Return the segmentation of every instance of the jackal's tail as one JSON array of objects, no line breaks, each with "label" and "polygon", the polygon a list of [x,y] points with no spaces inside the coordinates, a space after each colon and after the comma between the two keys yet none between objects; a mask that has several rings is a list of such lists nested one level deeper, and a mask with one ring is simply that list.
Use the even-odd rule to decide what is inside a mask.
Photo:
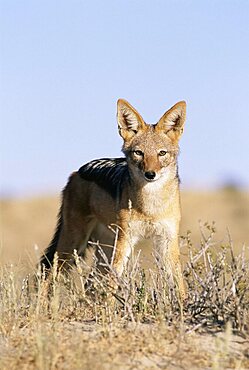
[{"label": "jackal's tail", "polygon": [[43,268],[43,265],[46,269],[50,269],[52,267],[55,253],[56,253],[58,243],[62,227],[63,220],[62,217],[62,206],[59,212],[57,224],[54,236],[46,250],[45,250],[43,255],[41,257],[40,262],[39,262],[41,267]]}]

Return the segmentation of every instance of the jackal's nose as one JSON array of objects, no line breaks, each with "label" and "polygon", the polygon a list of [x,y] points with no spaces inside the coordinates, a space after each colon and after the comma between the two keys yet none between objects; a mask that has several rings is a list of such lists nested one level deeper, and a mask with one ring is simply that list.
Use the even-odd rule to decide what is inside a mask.
[{"label": "jackal's nose", "polygon": [[146,179],[151,180],[152,180],[156,177],[156,173],[153,171],[148,171],[144,174],[146,178]]}]

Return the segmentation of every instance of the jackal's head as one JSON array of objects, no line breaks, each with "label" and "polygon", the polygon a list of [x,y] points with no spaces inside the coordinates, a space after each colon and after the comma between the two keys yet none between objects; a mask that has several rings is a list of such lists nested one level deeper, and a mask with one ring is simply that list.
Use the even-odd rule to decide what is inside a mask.
[{"label": "jackal's head", "polygon": [[119,132],[124,141],[123,147],[123,151],[127,159],[129,167],[135,177],[144,182],[153,182],[163,178],[166,179],[175,177],[177,172],[177,157],[179,149],[178,144],[180,137],[182,133],[186,116],[186,103],[183,101],[178,102],[161,117],[157,124],[150,125],[145,123],[141,115],[125,100],[119,99],[117,105],[117,116]]}]

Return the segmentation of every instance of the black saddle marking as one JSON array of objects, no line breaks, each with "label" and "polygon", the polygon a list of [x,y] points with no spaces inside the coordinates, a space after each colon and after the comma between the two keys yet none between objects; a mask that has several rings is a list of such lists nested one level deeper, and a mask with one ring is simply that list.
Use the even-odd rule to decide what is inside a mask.
[{"label": "black saddle marking", "polygon": [[104,158],[94,160],[82,166],[78,171],[78,173],[82,179],[95,182],[99,186],[111,195],[114,199],[121,195],[123,188],[124,180],[129,178],[128,164],[125,158]]}]

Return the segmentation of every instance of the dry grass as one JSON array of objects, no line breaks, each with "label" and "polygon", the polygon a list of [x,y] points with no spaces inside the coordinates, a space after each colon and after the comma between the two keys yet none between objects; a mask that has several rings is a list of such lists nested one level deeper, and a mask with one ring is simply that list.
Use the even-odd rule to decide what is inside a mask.
[{"label": "dry grass", "polygon": [[[236,211],[228,220],[228,227],[241,239],[231,240],[225,230],[226,219],[220,219],[223,236],[217,233],[212,223],[205,224],[195,233],[190,234],[185,231],[181,241],[185,259],[184,275],[188,291],[188,299],[182,304],[175,289],[168,288],[166,274],[160,259],[154,260],[154,269],[147,264],[146,271],[136,254],[132,257],[123,278],[118,278],[109,266],[110,274],[103,277],[95,268],[91,276],[92,286],[90,295],[84,290],[88,268],[75,254],[76,266],[71,274],[62,274],[54,268],[50,283],[44,277],[44,272],[34,269],[35,252],[31,255],[28,249],[17,252],[19,246],[26,245],[28,237],[42,245],[42,239],[46,244],[55,222],[55,208],[57,201],[38,200],[25,202],[5,202],[3,252],[5,260],[0,270],[0,369],[157,369],[201,369],[205,368],[220,369],[234,368],[239,369],[249,368],[249,278],[248,244],[241,247],[246,239],[246,230],[243,229],[244,221],[236,222]],[[236,210],[238,205],[238,194],[222,194],[205,195],[206,211],[211,213],[211,196],[220,216],[222,204],[226,210],[228,197],[235,197],[234,201],[230,201],[231,209]],[[243,221],[248,215],[248,194],[240,194],[243,200]],[[113,292],[109,278],[115,279],[119,287],[118,292]],[[205,207],[199,202],[198,210],[191,209],[191,214],[200,212],[203,217]],[[199,197],[191,194],[182,201],[185,205],[192,196],[192,206]],[[14,248],[9,254],[5,252],[5,246],[9,244]],[[51,216],[48,217],[47,203],[51,204]],[[32,227],[26,228],[27,220],[32,220]],[[32,274],[26,279],[27,265]],[[18,264],[13,257],[13,253],[18,255]],[[26,259],[26,267],[20,262]],[[42,230],[49,229],[44,236]],[[12,266],[9,261],[15,262]]]}]

